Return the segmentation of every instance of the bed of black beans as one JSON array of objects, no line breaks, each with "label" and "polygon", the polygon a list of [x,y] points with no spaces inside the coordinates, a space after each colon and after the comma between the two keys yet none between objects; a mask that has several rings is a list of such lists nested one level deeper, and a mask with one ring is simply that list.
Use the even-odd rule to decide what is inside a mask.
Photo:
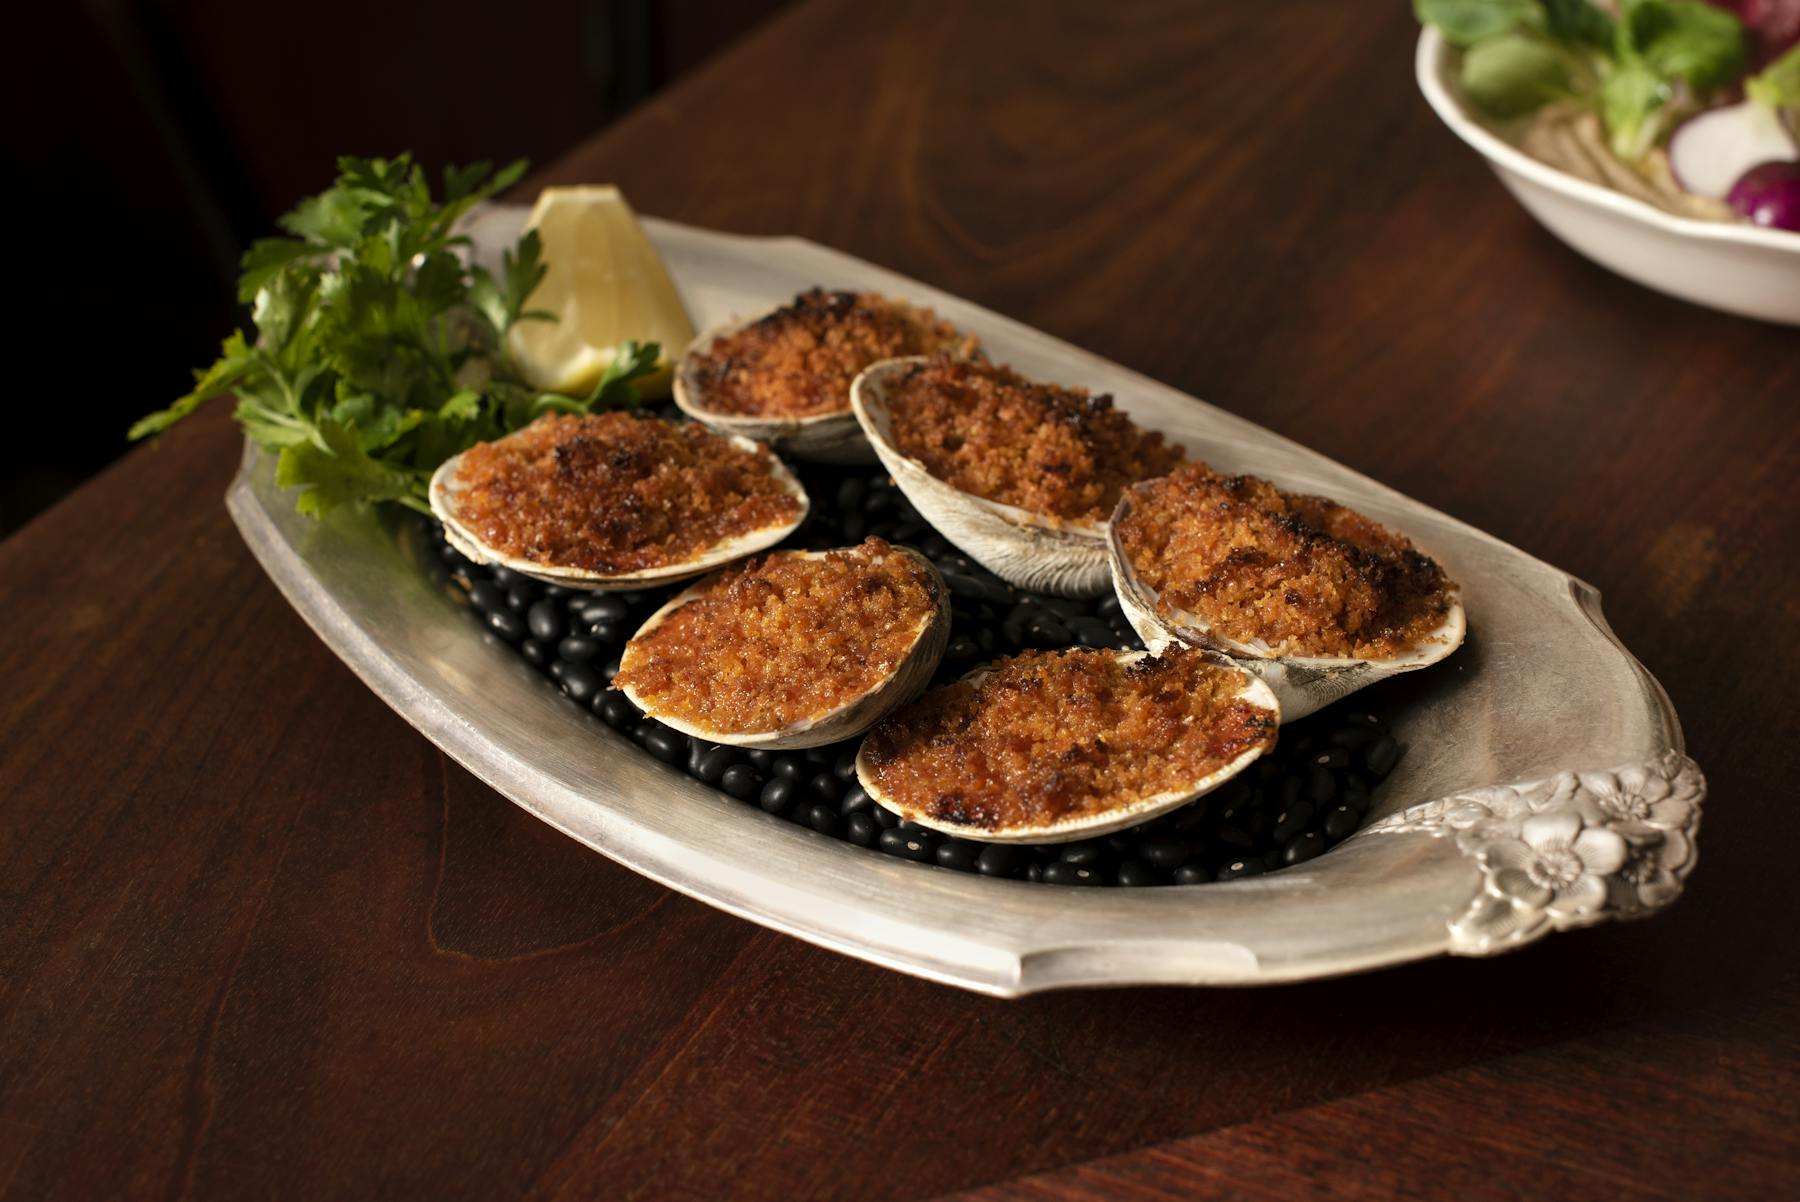
[{"label": "bed of black beans", "polygon": [[[1123,832],[1074,843],[1039,846],[992,844],[945,836],[899,819],[873,803],[855,779],[856,740],[792,753],[737,749],[693,738],[647,718],[610,684],[626,639],[674,590],[618,593],[583,592],[548,586],[500,568],[473,565],[431,529],[437,555],[468,596],[474,617],[558,685],[563,693],[658,759],[767,813],[880,853],[958,871],[1070,886],[1187,885],[1252,876],[1308,861],[1354,832],[1369,809],[1372,789],[1395,765],[1402,750],[1377,717],[1347,701],[1282,729],[1277,749],[1230,783],[1190,805]],[[916,548],[934,561],[948,582],[953,606],[952,637],[937,680],[954,679],[983,661],[1029,649],[1074,646],[1128,648],[1141,646],[1111,594],[1095,601],[1052,598],[1018,591],[967,558],[927,524],[883,473],[814,467],[800,469],[814,508],[785,546],[814,549],[855,544],[870,534]]]}]

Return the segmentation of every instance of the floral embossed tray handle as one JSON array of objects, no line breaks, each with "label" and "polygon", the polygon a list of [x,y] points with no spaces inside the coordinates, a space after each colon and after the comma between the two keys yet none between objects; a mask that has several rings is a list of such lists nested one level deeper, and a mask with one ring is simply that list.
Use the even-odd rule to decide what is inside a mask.
[{"label": "floral embossed tray handle", "polygon": [[1695,858],[1694,849],[1705,782],[1695,762],[1672,750],[1653,763],[1599,772],[1568,772],[1537,782],[1481,788],[1412,807],[1376,822],[1356,837],[1414,833],[1454,838],[1460,850],[1478,863],[1482,885],[1463,912],[1449,922],[1452,953],[1484,956],[1520,946],[1552,931],[1593,924],[1605,919],[1648,916],[1678,897]]}]

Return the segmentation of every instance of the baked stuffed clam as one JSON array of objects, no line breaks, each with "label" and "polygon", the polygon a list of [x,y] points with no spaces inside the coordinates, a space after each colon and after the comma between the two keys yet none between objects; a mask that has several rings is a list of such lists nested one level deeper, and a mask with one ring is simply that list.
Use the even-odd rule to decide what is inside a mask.
[{"label": "baked stuffed clam", "polygon": [[1288,493],[1257,477],[1223,475],[1197,462],[1125,490],[1108,525],[1107,542],[1113,581],[1122,610],[1148,647],[1180,643],[1224,652],[1268,683],[1280,702],[1283,721],[1292,721],[1377,680],[1439,662],[1456,650],[1466,635],[1466,617],[1458,589],[1438,565],[1403,536],[1327,498]]},{"label": "baked stuffed clam", "polygon": [[872,363],[897,356],[938,353],[964,358],[978,354],[977,342],[927,310],[881,294],[812,289],[767,312],[714,327],[696,337],[676,367],[673,398],[684,413],[718,431],[758,439],[800,459],[832,463],[868,463],[873,457],[850,409],[850,385],[858,373]]},{"label": "baked stuffed clam", "polygon": [[429,502],[452,546],[477,563],[495,563],[544,582],[591,590],[631,590],[688,579],[776,544],[794,530],[809,512],[806,492],[787,467],[765,447],[745,438],[715,434],[698,425],[612,412],[594,415],[549,414],[514,433],[445,460],[430,481]]},{"label": "baked stuffed clam", "polygon": [[1130,827],[1195,800],[1239,774],[1275,743],[1280,709],[1265,683],[1216,653],[1174,644],[1160,652],[1075,649],[1024,654],[995,662],[925,694],[875,728],[862,744],[856,763],[858,779],[873,801],[901,817],[938,831],[990,842],[1060,843]]},{"label": "baked stuffed clam", "polygon": [[690,586],[653,614],[626,645],[614,683],[644,713],[688,735],[742,747],[784,749],[818,746],[857,736],[926,687],[946,649],[950,624],[949,593],[938,571],[919,553],[872,538],[855,547],[823,551],[784,551],[758,557]]},{"label": "baked stuffed clam", "polygon": [[1006,581],[1029,590],[1076,597],[1099,596],[1109,585],[1104,524],[1125,485],[1165,473],[1183,460],[1183,451],[1156,432],[1141,430],[1104,395],[1032,381],[1004,366],[936,357],[911,357],[875,364],[859,375],[852,389],[852,406],[871,446],[913,506],[951,542]]}]

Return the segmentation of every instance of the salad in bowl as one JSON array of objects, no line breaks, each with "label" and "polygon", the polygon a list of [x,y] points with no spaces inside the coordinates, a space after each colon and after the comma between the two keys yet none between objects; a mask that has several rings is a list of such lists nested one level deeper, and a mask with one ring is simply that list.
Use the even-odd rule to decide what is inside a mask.
[{"label": "salad in bowl", "polygon": [[1695,0],[1623,0],[1608,6],[1587,0],[1413,0],[1424,25],[1417,58],[1418,84],[1435,111],[1458,136],[1480,152],[1528,211],[1575,249],[1628,278],[1697,303],[1772,321],[1800,323],[1800,0],[1744,0],[1732,7]]}]

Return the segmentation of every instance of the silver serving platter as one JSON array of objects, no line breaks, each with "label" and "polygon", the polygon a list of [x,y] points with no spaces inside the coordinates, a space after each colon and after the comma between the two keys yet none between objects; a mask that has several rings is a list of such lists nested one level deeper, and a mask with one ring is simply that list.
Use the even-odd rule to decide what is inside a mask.
[{"label": "silver serving platter", "polygon": [[[698,327],[766,307],[814,284],[881,291],[923,302],[981,338],[991,356],[1035,376],[1112,392],[1122,407],[1216,466],[1268,476],[1290,488],[1329,495],[1411,535],[1463,585],[1472,634],[1447,663],[1379,687],[1377,705],[1406,749],[1365,829],[1314,861],[1262,877],[1191,887],[1089,890],[997,880],[901,861],[808,831],[733,800],[654,760],[567,700],[510,650],[484,635],[425,569],[401,528],[370,510],[308,520],[273,482],[272,461],[248,446],[227,504],[246,542],[295,609],[374,692],[450,756],[522,808],[589,847],[686,895],[821,946],[947,984],[1006,997],[1067,986],[1266,983],[1347,973],[1442,954],[1485,955],[1523,945],[1550,931],[1650,913],[1675,899],[1692,864],[1704,779],[1683,753],[1678,718],[1658,684],[1608,630],[1593,588],[1491,537],[1238,417],[934,288],[802,240],[747,238],[647,220]],[[475,226],[478,258],[517,233],[522,211],[497,208]]]}]

